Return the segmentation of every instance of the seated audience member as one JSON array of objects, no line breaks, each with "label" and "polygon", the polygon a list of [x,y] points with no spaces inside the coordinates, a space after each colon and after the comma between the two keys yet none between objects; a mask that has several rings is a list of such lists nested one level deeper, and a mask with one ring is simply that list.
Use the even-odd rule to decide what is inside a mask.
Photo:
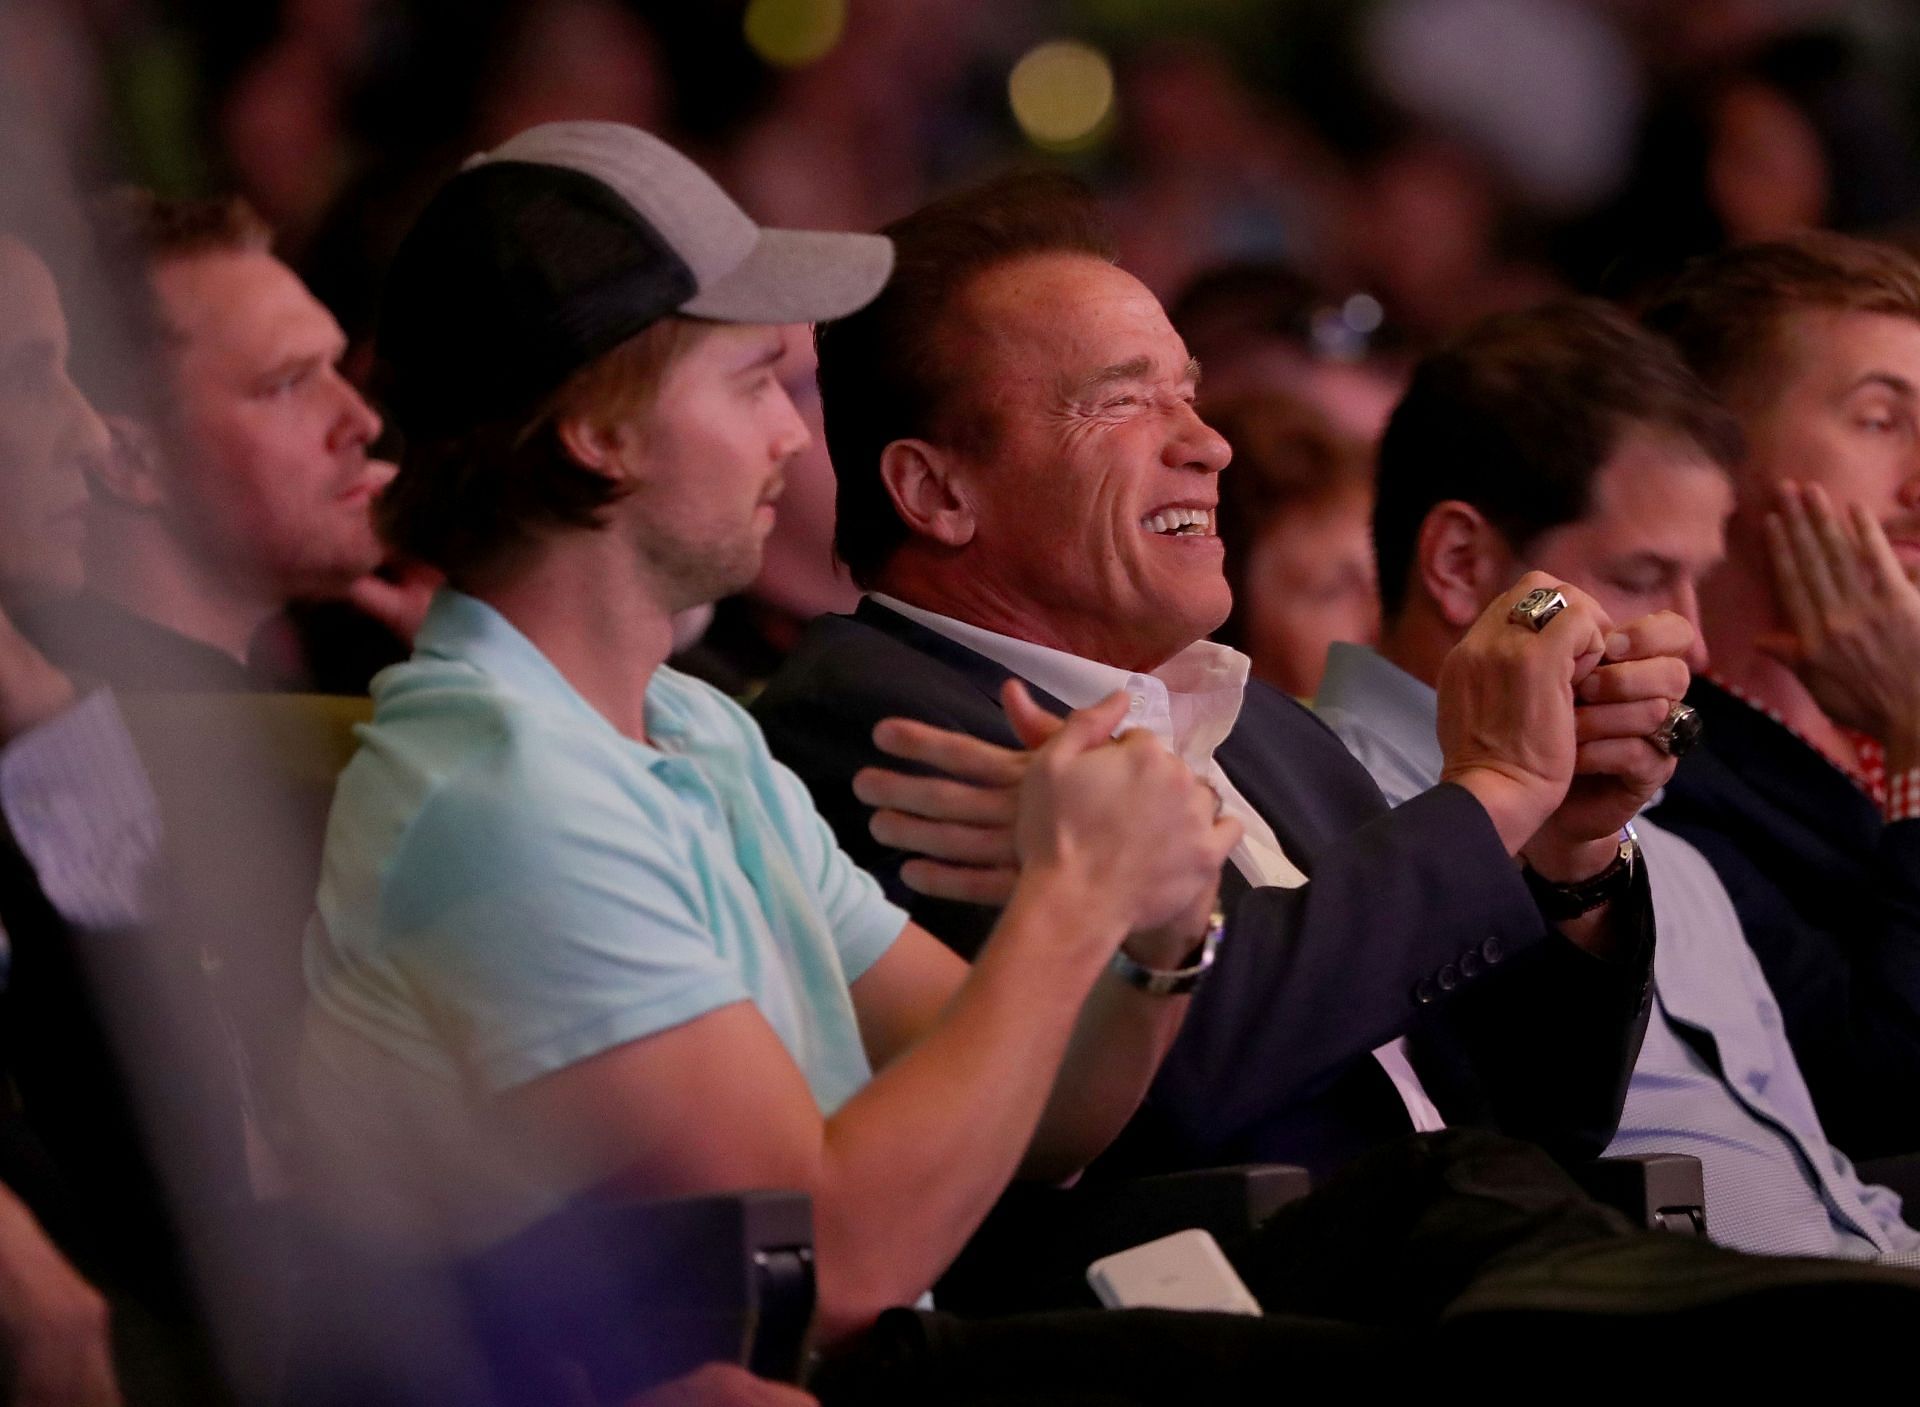
[{"label": "seated audience member", "polygon": [[54,282],[38,255],[0,231],[0,824],[0,1059],[8,1105],[0,1124],[0,1387],[8,1401],[110,1404],[216,1399],[168,1206],[155,1180],[89,979],[85,949],[93,939],[125,952],[132,928],[149,918],[158,840],[157,804],[110,693],[82,693],[12,626],[11,615],[80,585],[85,474],[108,449],[107,430],[68,375],[68,327]]},{"label": "seated audience member", "polygon": [[68,666],[123,686],[177,690],[245,689],[282,682],[271,661],[255,657],[262,633],[293,603],[344,598],[362,582],[379,594],[371,574],[385,555],[372,527],[371,502],[392,471],[365,453],[381,422],[335,366],[346,344],[334,320],[270,249],[270,232],[242,201],[173,201],[128,191],[102,205],[102,249],[123,270],[140,340],[160,380],[148,415],[115,419],[116,445],[90,476],[93,490],[86,594],[35,621]]},{"label": "seated audience member", "polygon": [[307,958],[311,997],[303,1079],[318,1148],[316,1195],[342,1227],[424,1256],[490,1243],[595,1187],[638,1198],[757,1187],[795,1187],[812,1194],[823,1338],[833,1343],[926,1290],[1016,1171],[1056,1181],[1078,1170],[1129,1116],[1189,1002],[1136,987],[1123,974],[1171,969],[1207,932],[1219,866],[1240,832],[1192,773],[1148,735],[1110,743],[1125,702],[1113,697],[1060,726],[1012,689],[1006,704],[1038,751],[1013,816],[1022,870],[1009,906],[971,969],[914,924],[837,848],[797,780],[771,760],[750,718],[713,689],[665,667],[673,613],[740,588],[757,573],[784,467],[807,434],[775,376],[786,322],[844,314],[878,291],[892,259],[882,238],[760,230],[693,164],[644,132],[600,122],[531,128],[465,168],[434,197],[397,256],[378,344],[389,401],[409,448],[383,508],[397,544],[448,572],[407,663],[380,677],[374,719],[338,787]]},{"label": "seated audience member", "polygon": [[1340,642],[1372,644],[1378,637],[1379,611],[1371,541],[1372,463],[1366,448],[1337,435],[1309,406],[1282,395],[1270,394],[1203,402],[1199,413],[1233,448],[1232,473],[1221,476],[1217,526],[1225,551],[1225,570],[1234,609],[1214,638],[1249,655],[1253,675],[1298,698],[1311,698],[1318,688],[1329,645]]},{"label": "seated audience member", "polygon": [[938,934],[971,956],[995,913],[992,877],[996,841],[983,833],[967,852],[983,883],[941,899],[915,894],[905,860],[926,839],[918,827],[869,829],[870,806],[890,793],[852,788],[860,769],[887,760],[871,736],[879,720],[901,714],[1017,747],[994,697],[1017,676],[1064,708],[1127,692],[1129,725],[1158,734],[1221,795],[1248,833],[1222,878],[1229,922],[1219,981],[1207,983],[1142,1115],[1106,1166],[1138,1170],[1274,1158],[1326,1171],[1407,1131],[1489,1119],[1574,1157],[1596,1155],[1611,1137],[1643,1018],[1648,966],[1644,880],[1616,860],[1615,832],[1664,776],[1637,774],[1612,796],[1618,816],[1567,796],[1575,722],[1566,682],[1591,670],[1611,622],[1583,597],[1560,627],[1536,634],[1506,618],[1523,584],[1467,635],[1451,672],[1447,779],[1391,814],[1369,776],[1306,709],[1249,676],[1246,656],[1205,640],[1231,606],[1213,514],[1229,446],[1194,413],[1194,366],[1151,293],[1113,263],[1096,211],[1078,187],[1057,177],[1019,177],[936,203],[888,227],[898,252],[893,280],[866,310],[820,328],[821,392],[839,488],[837,550],[870,594],[855,613],[820,620],[754,706],[775,753],[802,776],[845,847]]},{"label": "seated audience member", "polygon": [[1707,723],[1703,743],[1679,770],[1657,814],[1662,824],[1691,841],[1718,870],[1783,1010],[1787,1030],[1826,1129],[1857,1158],[1920,1150],[1920,586],[1920,266],[1899,251],[1834,235],[1806,235],[1788,242],[1739,247],[1693,264],[1645,314],[1739,418],[1749,447],[1739,473],[1726,565],[1703,585],[1700,604],[1713,672],[1695,680],[1687,700]]},{"label": "seated audience member", "polygon": [[[1604,304],[1578,302],[1493,318],[1420,365],[1382,443],[1375,524],[1390,614],[1381,651],[1335,645],[1317,707],[1373,774],[1391,803],[1429,788],[1441,773],[1434,688],[1447,653],[1513,575],[1533,568],[1587,592],[1618,620],[1662,612],[1697,623],[1697,583],[1722,560],[1739,429],[1665,344]],[[1654,1008],[1611,1153],[1688,1153],[1702,1160],[1711,1236],[1753,1252],[1869,1258],[1920,1251],[1920,1235],[1902,1220],[1897,1196],[1863,1184],[1846,1158],[1828,1143],[1780,1019],[1779,1008],[1716,873],[1690,845],[1642,818],[1634,824],[1649,865],[1657,932]],[[1601,667],[1578,687],[1580,728],[1609,709],[1638,715],[1650,740],[1594,746],[1637,749],[1648,767],[1685,744],[1658,741],[1684,691],[1685,673],[1670,660]],[[1614,685],[1630,669],[1654,674],[1643,702],[1613,704]],[[1697,642],[1687,662],[1702,666],[1707,652]]]},{"label": "seated audience member", "polygon": [[718,602],[699,643],[678,653],[670,662],[738,698],[751,697],[774,672],[810,621],[825,612],[852,609],[859,595],[832,550],[835,481],[823,440],[812,338],[807,328],[795,325],[783,331],[783,355],[775,370],[809,432],[809,442],[785,467],[777,518],[764,546],[761,570],[747,590]]}]

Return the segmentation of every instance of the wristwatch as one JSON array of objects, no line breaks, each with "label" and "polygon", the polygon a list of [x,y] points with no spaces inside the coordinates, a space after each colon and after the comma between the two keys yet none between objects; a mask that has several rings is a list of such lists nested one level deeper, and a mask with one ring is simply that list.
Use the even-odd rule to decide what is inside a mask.
[{"label": "wristwatch", "polygon": [[1621,829],[1615,858],[1603,869],[1587,879],[1565,884],[1549,881],[1528,866],[1523,869],[1523,877],[1544,916],[1551,922],[1562,922],[1577,918],[1629,893],[1634,883],[1640,854],[1637,836],[1630,823]]},{"label": "wristwatch", "polygon": [[1210,913],[1207,930],[1181,967],[1169,970],[1151,968],[1135,960],[1121,948],[1115,950],[1111,963],[1113,972],[1130,985],[1149,994],[1168,996],[1188,994],[1196,988],[1204,974],[1214,963],[1218,947],[1224,934],[1225,913],[1217,907]]}]

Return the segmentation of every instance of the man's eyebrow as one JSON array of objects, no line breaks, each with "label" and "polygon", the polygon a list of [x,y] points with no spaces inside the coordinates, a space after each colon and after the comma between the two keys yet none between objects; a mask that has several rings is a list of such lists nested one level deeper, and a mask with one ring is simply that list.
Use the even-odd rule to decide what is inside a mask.
[{"label": "man's eyebrow", "polygon": [[764,347],[740,367],[741,372],[756,371],[777,363],[785,354],[785,344],[783,339],[775,336],[770,343]]},{"label": "man's eyebrow", "polygon": [[1895,373],[1882,371],[1871,371],[1859,377],[1848,389],[1848,396],[1869,386],[1880,386],[1900,396],[1912,399],[1920,396],[1920,391],[1912,381]]},{"label": "man's eyebrow", "polygon": [[277,358],[257,374],[260,381],[270,381],[298,371],[333,365],[340,358],[331,349],[324,351],[305,351],[288,353]]},{"label": "man's eyebrow", "polygon": [[[1070,399],[1084,398],[1112,384],[1151,379],[1154,364],[1151,358],[1143,355],[1100,368],[1077,378],[1067,380],[1065,388]],[[1197,383],[1200,373],[1200,364],[1197,358],[1190,358],[1181,370],[1181,381]]]}]

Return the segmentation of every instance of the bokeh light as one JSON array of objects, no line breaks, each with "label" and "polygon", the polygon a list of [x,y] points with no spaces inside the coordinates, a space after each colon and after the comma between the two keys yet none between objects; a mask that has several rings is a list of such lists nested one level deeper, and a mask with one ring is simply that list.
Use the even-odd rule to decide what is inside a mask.
[{"label": "bokeh light", "polygon": [[1018,60],[1009,77],[1009,99],[1016,121],[1029,140],[1046,149],[1058,151],[1078,150],[1097,142],[1110,125],[1114,109],[1115,82],[1111,63],[1100,50],[1079,41],[1059,40],[1039,44]]},{"label": "bokeh light", "polygon": [[842,37],[847,19],[848,0],[751,0],[744,17],[744,34],[749,45],[761,58],[779,67],[794,68],[813,63],[828,54]]}]

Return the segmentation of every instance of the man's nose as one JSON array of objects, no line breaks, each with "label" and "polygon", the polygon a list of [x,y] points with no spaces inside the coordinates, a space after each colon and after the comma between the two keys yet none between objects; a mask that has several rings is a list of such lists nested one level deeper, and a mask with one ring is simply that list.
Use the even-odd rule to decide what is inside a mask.
[{"label": "man's nose", "polygon": [[1897,498],[1903,508],[1910,512],[1920,512],[1920,446],[1917,446],[1908,466],[1909,472],[1897,490]]},{"label": "man's nose", "polygon": [[351,383],[335,369],[329,373],[335,380],[342,398],[341,409],[334,426],[330,447],[336,450],[357,446],[363,447],[379,437],[383,421]]},{"label": "man's nose", "polygon": [[775,458],[783,461],[807,449],[813,439],[813,433],[783,386],[779,392],[785,403],[785,423],[780,426],[774,442]]},{"label": "man's nose", "polygon": [[80,465],[98,465],[113,452],[113,438],[110,429],[78,387],[69,383],[68,438],[74,462]]},{"label": "man's nose", "polygon": [[1181,413],[1181,422],[1168,444],[1162,458],[1171,467],[1184,468],[1210,474],[1222,471],[1231,460],[1232,450],[1227,441],[1203,421],[1191,405],[1186,405]]}]

